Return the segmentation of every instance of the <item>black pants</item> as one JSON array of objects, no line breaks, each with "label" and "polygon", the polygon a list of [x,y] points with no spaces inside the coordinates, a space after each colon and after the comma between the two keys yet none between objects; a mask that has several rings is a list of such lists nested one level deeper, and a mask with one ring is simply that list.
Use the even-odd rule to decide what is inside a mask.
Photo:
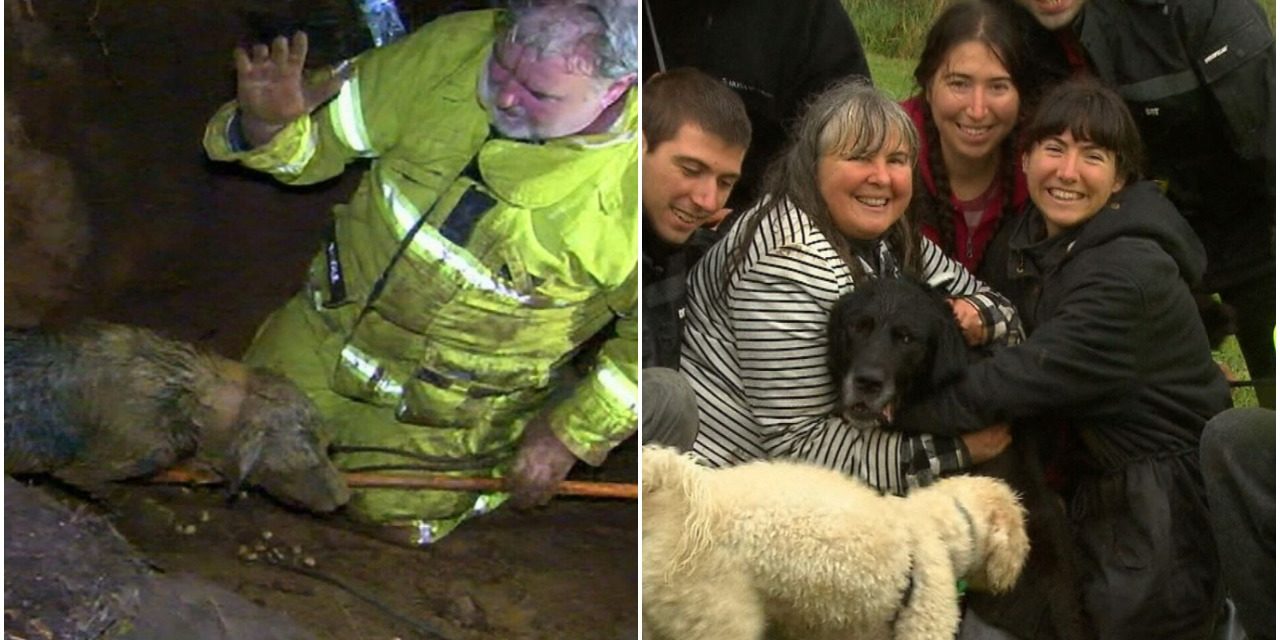
[{"label": "black pants", "polygon": [[1201,439],[1201,463],[1210,509],[1210,520],[1222,561],[1224,579],[1231,597],[1237,605],[1240,619],[1251,640],[1274,639],[1275,535],[1275,513],[1276,413],[1258,408],[1236,408],[1220,414],[1209,421]]}]

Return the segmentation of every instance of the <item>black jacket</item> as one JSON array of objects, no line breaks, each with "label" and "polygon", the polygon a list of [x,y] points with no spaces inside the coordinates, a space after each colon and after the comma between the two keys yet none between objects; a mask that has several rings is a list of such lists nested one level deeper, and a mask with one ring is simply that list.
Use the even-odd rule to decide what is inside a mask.
[{"label": "black jacket", "polygon": [[642,318],[642,367],[665,367],[678,370],[686,293],[685,281],[688,271],[717,238],[715,233],[705,229],[698,229],[685,245],[671,246],[656,235],[646,215],[642,220],[642,270],[641,274],[643,311]]},{"label": "black jacket", "polygon": [[[1209,255],[1204,285],[1211,291],[1249,280],[1275,268],[1275,43],[1269,20],[1256,0],[1089,0],[1072,27],[1092,70],[1126,100],[1140,128],[1149,158],[1149,177],[1167,184],[1168,196],[1191,223]],[[1065,77],[1067,64],[1056,36],[1034,24],[1029,30],[1041,76]]]},{"label": "black jacket", "polygon": [[1220,596],[1217,561],[1207,534],[1207,513],[1196,453],[1199,436],[1207,419],[1231,405],[1226,383],[1210,356],[1208,341],[1188,287],[1204,270],[1205,254],[1190,227],[1152,182],[1142,182],[1123,190],[1089,222],[1047,240],[1041,215],[1032,207],[1014,223],[1005,282],[991,283],[1015,301],[1030,332],[1027,340],[971,367],[962,381],[899,413],[898,426],[906,430],[954,434],[1006,420],[1023,425],[1065,425],[1075,440],[1068,472],[1074,482],[1066,495],[1082,572],[1085,607],[1103,638],[1195,638],[1212,622]]},{"label": "black jacket", "polygon": [[804,101],[836,80],[855,73],[870,79],[870,71],[856,31],[839,0],[645,0],[642,13],[643,71],[646,77],[663,69],[693,66],[724,82],[742,97],[752,126],[752,141],[738,182],[729,201],[729,206],[739,212],[755,199],[764,168],[785,143],[792,120],[798,116]]}]

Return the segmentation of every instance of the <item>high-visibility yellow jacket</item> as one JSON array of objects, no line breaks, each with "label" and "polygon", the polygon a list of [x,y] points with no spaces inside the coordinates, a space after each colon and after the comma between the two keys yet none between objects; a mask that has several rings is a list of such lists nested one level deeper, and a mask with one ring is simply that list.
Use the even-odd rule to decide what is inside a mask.
[{"label": "high-visibility yellow jacket", "polygon": [[589,374],[563,393],[550,416],[553,432],[582,460],[595,464],[636,428],[638,207],[636,202],[638,109],[635,88],[628,92],[624,113],[607,133],[565,137],[538,143],[491,138],[488,115],[477,99],[477,82],[493,41],[495,11],[477,11],[444,16],[395,44],[360,55],[338,96],[317,111],[292,123],[267,144],[249,151],[237,151],[230,136],[237,104],[225,104],[209,123],[203,143],[211,159],[239,161],[289,184],[310,184],[335,176],[354,158],[372,158],[371,166],[349,203],[335,207],[335,239],[314,259],[306,289],[310,309],[342,338],[327,385],[341,396],[393,409],[401,423],[467,431],[467,437],[425,438],[432,454],[455,457],[478,456],[512,446],[527,421],[559,385],[568,361],[588,339],[617,319]]}]

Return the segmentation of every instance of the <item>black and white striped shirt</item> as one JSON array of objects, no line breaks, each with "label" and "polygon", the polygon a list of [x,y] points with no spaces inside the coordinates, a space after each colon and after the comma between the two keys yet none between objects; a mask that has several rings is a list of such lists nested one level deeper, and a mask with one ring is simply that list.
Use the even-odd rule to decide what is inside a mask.
[{"label": "black and white striped shirt", "polygon": [[[839,256],[810,220],[787,202],[768,212],[724,295],[723,266],[744,225],[738,224],[702,258],[689,277],[681,367],[697,395],[701,423],[693,450],[716,467],[765,458],[799,458],[861,477],[880,489],[901,493],[911,486],[926,484],[942,472],[965,467],[968,455],[957,439],[854,427],[832,412],[839,396],[827,370],[827,320],[835,301],[854,287],[853,278]],[[970,298],[988,322],[994,341],[1017,340],[1022,334],[1013,306],[922,237],[923,280],[952,294]],[[887,246],[881,243],[880,254],[887,258]]]}]

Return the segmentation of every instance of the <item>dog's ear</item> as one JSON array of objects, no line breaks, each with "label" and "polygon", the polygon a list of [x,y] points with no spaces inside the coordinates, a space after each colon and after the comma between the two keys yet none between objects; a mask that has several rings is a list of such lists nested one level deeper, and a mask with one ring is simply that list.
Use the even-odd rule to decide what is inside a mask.
[{"label": "dog's ear", "polygon": [[848,340],[848,322],[847,317],[853,302],[853,293],[840,297],[833,306],[828,318],[827,336],[828,340],[827,357],[828,370],[834,385],[838,387],[848,368],[850,358]]},{"label": "dog's ear", "polygon": [[641,459],[641,474],[642,491],[646,495],[662,489],[673,484],[678,485],[688,473],[686,469],[691,463],[677,449],[661,446],[647,445],[642,448]]},{"label": "dog's ear", "polygon": [[227,489],[229,493],[234,494],[239,492],[259,463],[264,447],[265,434],[260,430],[256,429],[245,429],[238,435],[232,445],[231,455],[227,459],[226,469],[223,471],[227,481]]},{"label": "dog's ear", "polygon": [[968,352],[963,336],[948,302],[940,292],[929,291],[934,303],[932,308],[936,310],[933,351],[933,362],[931,363],[930,386],[936,389],[962,376],[967,366]]}]

